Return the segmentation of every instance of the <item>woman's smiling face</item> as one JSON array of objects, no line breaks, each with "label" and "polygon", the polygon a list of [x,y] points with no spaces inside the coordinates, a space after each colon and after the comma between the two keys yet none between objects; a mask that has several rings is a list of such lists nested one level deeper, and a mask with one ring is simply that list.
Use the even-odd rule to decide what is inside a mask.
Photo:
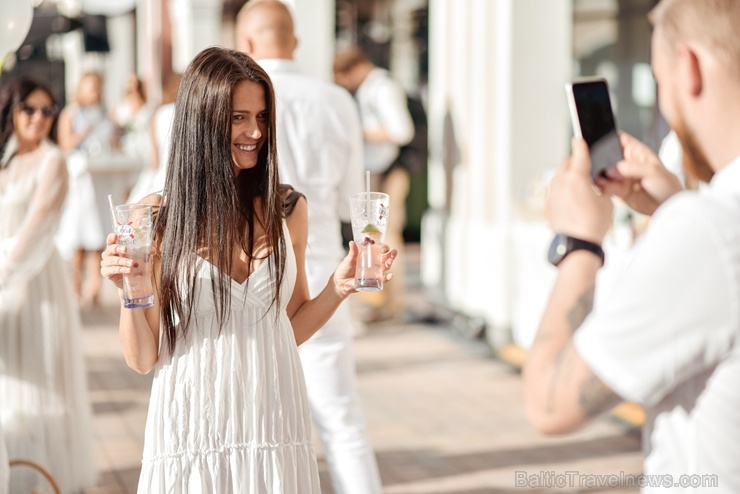
[{"label": "woman's smiling face", "polygon": [[261,84],[250,81],[243,81],[237,85],[233,92],[231,120],[231,150],[235,176],[239,174],[241,170],[253,168],[257,165],[259,153],[267,137],[268,121],[269,116],[265,99],[265,91]]},{"label": "woman's smiling face", "polygon": [[52,99],[46,92],[40,89],[36,89],[28,95],[24,101],[18,105],[14,112],[14,125],[17,138],[23,142],[27,142],[37,144],[48,135],[51,129],[55,112]]}]

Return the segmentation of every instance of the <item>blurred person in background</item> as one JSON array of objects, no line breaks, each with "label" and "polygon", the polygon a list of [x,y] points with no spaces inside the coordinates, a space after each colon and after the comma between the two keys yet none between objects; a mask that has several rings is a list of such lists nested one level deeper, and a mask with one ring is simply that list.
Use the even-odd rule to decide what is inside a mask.
[{"label": "blurred person in background", "polygon": [[104,169],[111,150],[118,146],[115,133],[115,127],[102,103],[103,79],[98,72],[87,72],[82,75],[77,86],[75,101],[65,107],[59,118],[59,146],[67,155],[70,184],[70,191],[64,210],[57,243],[63,253],[72,256],[72,276],[74,293],[81,306],[96,305],[102,280],[98,271],[98,263],[105,244],[106,233],[110,230],[110,208],[107,196],[112,193],[116,204],[123,202],[122,192],[117,194],[109,180],[105,180]]},{"label": "blurred person in background", "polygon": [[152,112],[148,127],[149,154],[148,165],[141,173],[127,200],[128,203],[135,203],[150,194],[163,191],[169,155],[171,129],[175,108],[175,102],[182,74],[172,73],[169,77],[164,87],[162,97],[162,103]]},{"label": "blurred person in background", "polygon": [[[94,484],[95,478],[92,443],[91,413],[80,341],[81,323],[64,262],[58,254],[53,241],[67,190],[67,170],[62,153],[51,141],[57,113],[56,101],[48,87],[28,79],[18,79],[5,86],[0,94],[0,266],[0,426],[4,433],[9,457],[27,459],[38,463],[54,475],[65,494],[75,492]],[[26,469],[13,472],[10,493],[28,493],[41,481],[36,473]]]},{"label": "blurred person in background", "polygon": [[402,86],[393,79],[387,71],[374,65],[357,47],[340,50],[336,55],[333,68],[335,81],[353,94],[358,105],[363,129],[365,169],[371,172],[371,190],[390,194],[390,207],[386,235],[387,243],[398,247],[401,254],[396,265],[396,275],[394,284],[381,292],[361,295],[375,308],[364,318],[369,322],[395,318],[401,314],[406,305],[405,296],[403,242],[403,231],[406,221],[406,201],[410,186],[409,171],[402,167],[391,167],[399,155],[401,147],[411,142],[414,136],[414,124],[408,108],[407,95]]},{"label": "blurred person in background", "polygon": [[[647,414],[643,432],[646,476],[671,475],[669,485],[643,487],[642,493],[685,492],[740,493],[740,392],[740,147],[740,3],[736,0],[662,0],[648,15],[654,27],[652,38],[652,67],[657,82],[660,109],[681,144],[685,172],[689,179],[709,183],[705,188],[684,191],[678,178],[664,167],[655,153],[631,136],[621,135],[625,159],[603,179],[597,179],[598,194],[590,177],[588,148],[583,140],[573,140],[573,155],[563,163],[551,184],[548,201],[548,219],[557,236],[551,247],[551,261],[558,266],[558,276],[524,369],[526,411],[532,425],[547,433],[571,432],[624,399],[642,404]],[[653,217],[633,250],[631,260],[607,300],[592,308],[597,274],[604,260],[600,245],[612,222],[612,195],[622,199],[635,210]],[[674,487],[684,475],[692,475],[693,489]]]},{"label": "blurred person in background", "polygon": [[10,475],[9,460],[1,423],[0,424],[0,494],[8,494],[8,491],[10,479]]},{"label": "blurred person in background", "polygon": [[[349,195],[363,190],[362,132],[358,112],[351,95],[341,87],[304,74],[292,58],[297,44],[292,16],[287,6],[278,0],[254,0],[247,3],[237,16],[237,48],[253,57],[271,77],[276,93],[277,145],[281,178],[307,196],[309,223],[306,269],[311,296],[319,294],[337,264],[344,256],[341,234],[341,220],[350,221]],[[324,450],[335,494],[380,494],[382,488],[375,457],[366,433],[366,424],[357,388],[352,348],[353,324],[347,306],[342,306],[312,338],[298,348],[306,380],[311,414]]]},{"label": "blurred person in background", "polygon": [[134,160],[143,171],[150,158],[149,123],[152,112],[145,93],[144,84],[137,74],[130,74],[126,79],[123,98],[113,106],[110,112],[110,117],[116,126],[119,134],[121,152]]}]

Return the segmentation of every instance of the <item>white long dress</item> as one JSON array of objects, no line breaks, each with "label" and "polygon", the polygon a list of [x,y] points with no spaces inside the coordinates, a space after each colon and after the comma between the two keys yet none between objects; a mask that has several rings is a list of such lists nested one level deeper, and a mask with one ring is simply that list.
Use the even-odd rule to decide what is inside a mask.
[{"label": "white long dress", "polygon": [[10,474],[9,469],[9,461],[6,448],[4,436],[2,432],[2,428],[0,425],[0,494],[8,494],[9,484],[10,479],[9,478]]},{"label": "white long dress", "polygon": [[[56,251],[52,240],[58,223],[61,203],[64,199],[64,162],[57,147],[45,143],[22,162],[12,160],[0,178],[0,422],[9,458],[25,458],[41,464],[55,476],[65,494],[93,485],[95,481],[95,469],[92,457],[92,436],[90,403],[88,399],[80,339],[81,326],[66,267]],[[10,493],[29,493],[31,484],[48,485],[29,469],[18,468],[12,471]]]},{"label": "white long dress", "polygon": [[60,223],[60,232],[54,239],[58,249],[63,258],[71,260],[76,250],[96,251],[105,249],[107,234],[112,231],[108,195],[112,196],[114,204],[122,204],[125,200],[129,182],[125,175],[112,172],[118,155],[113,152],[111,145],[115,128],[102,105],[88,106],[84,107],[74,104],[71,109],[72,128],[75,133],[86,131],[90,132],[77,146],[74,150],[67,153],[67,165],[69,173],[69,191]]},{"label": "white long dress", "polygon": [[177,341],[174,356],[170,357],[164,345],[155,372],[145,434],[144,456],[138,490],[138,494],[185,493],[320,494],[317,464],[311,441],[311,426],[304,379],[291,324],[285,310],[295,284],[296,270],[294,254],[289,246],[279,308],[270,306],[276,282],[266,261],[259,265],[244,284],[231,281],[230,319],[219,330],[211,290],[211,264],[200,259],[194,315],[186,338]]}]

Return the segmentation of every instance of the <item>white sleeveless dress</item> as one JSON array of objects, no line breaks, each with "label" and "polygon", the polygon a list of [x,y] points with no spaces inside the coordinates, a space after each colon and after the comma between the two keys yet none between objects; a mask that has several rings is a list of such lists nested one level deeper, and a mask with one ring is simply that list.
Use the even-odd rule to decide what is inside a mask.
[{"label": "white sleeveless dress", "polygon": [[305,383],[292,328],[286,309],[296,280],[296,264],[287,229],[284,224],[287,248],[286,270],[281,291],[280,305],[270,307],[276,282],[270,274],[269,262],[263,261],[243,285],[232,280],[230,316],[219,332],[211,288],[210,263],[200,259],[195,306],[187,337],[177,341],[174,355],[170,358],[164,344],[156,367],[146,426],[144,452],[138,494],[218,493],[301,494],[320,493],[317,463],[311,442],[310,412],[307,402]]}]

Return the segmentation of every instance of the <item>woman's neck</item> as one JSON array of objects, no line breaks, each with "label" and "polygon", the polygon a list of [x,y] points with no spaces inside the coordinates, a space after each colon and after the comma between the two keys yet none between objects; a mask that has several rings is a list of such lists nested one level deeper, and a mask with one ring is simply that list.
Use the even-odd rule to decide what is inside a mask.
[{"label": "woman's neck", "polygon": [[31,153],[39,148],[41,144],[41,141],[30,141],[17,139],[17,148],[15,154],[19,156],[26,154]]}]

